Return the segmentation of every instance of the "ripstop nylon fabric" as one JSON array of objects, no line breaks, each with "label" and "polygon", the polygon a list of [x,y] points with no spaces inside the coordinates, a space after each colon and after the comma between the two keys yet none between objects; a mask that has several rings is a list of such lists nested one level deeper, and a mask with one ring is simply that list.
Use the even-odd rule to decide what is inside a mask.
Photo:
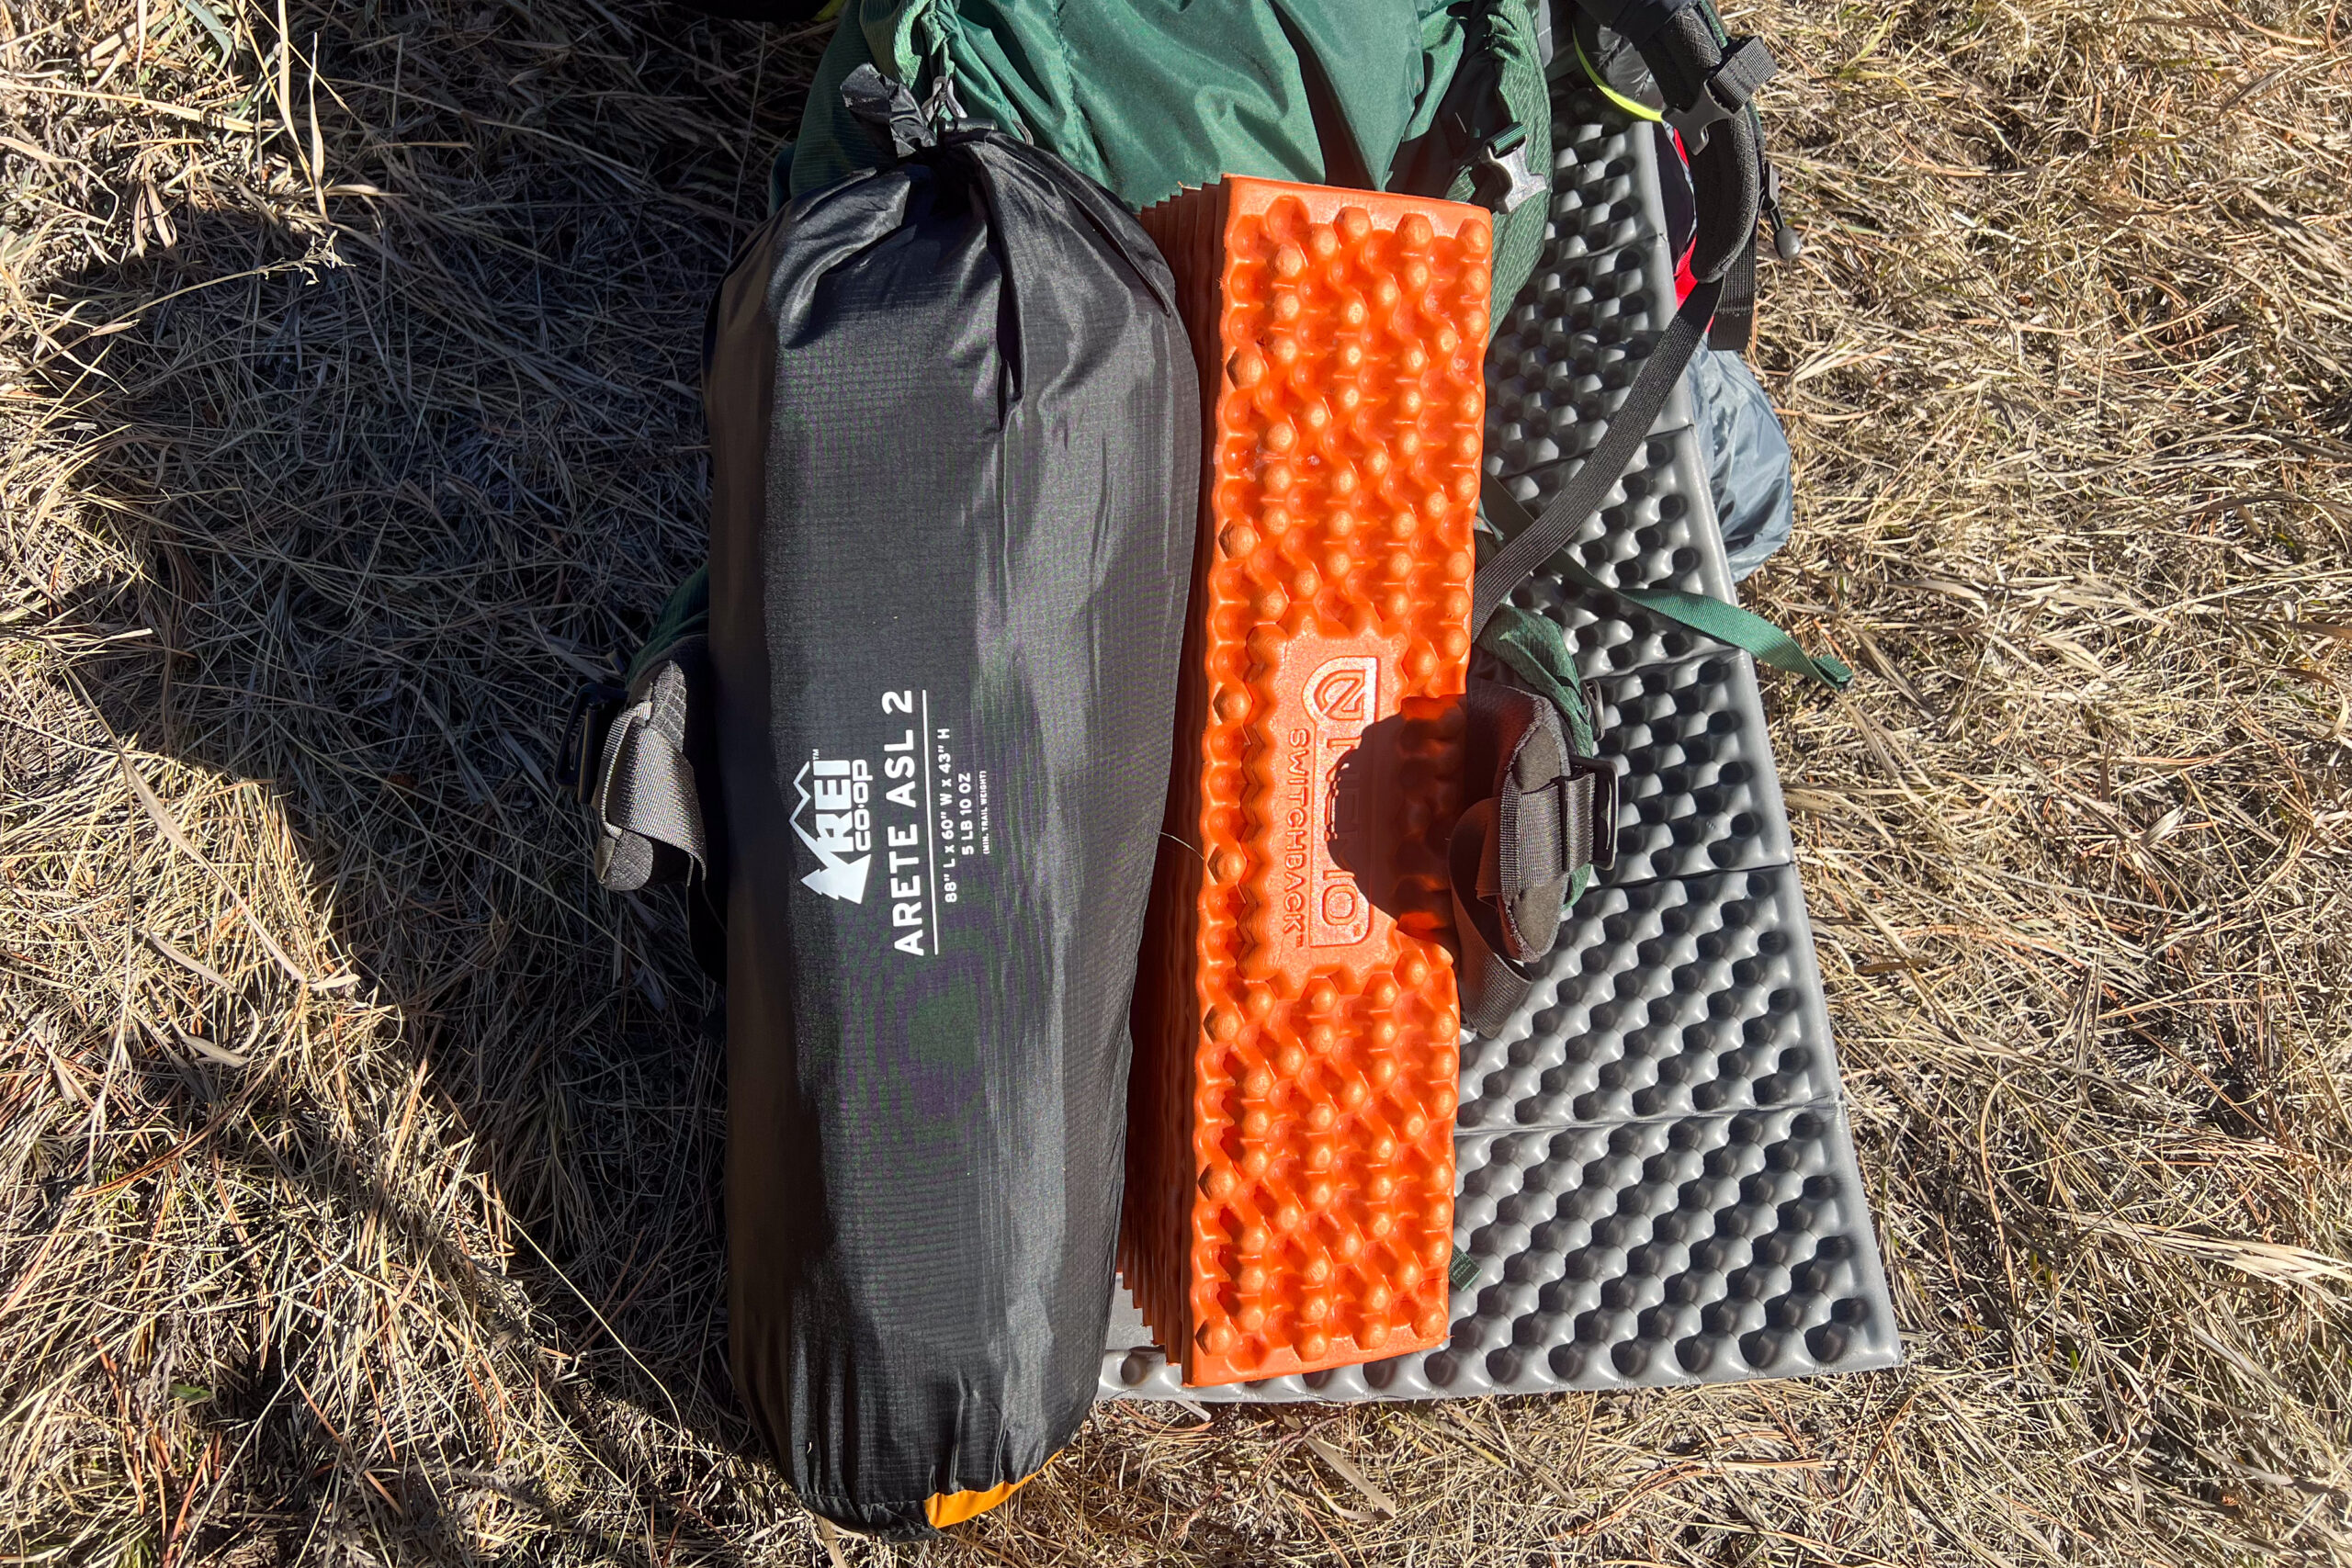
[{"label": "ripstop nylon fabric", "polygon": [[1091,1403],[1108,1310],[1123,1172],[1127,1007],[1170,765],[1170,722],[1198,486],[1198,395],[1165,264],[1109,194],[1008,136],[963,132],[778,213],[738,257],[712,311],[705,375],[713,461],[709,637],[726,842],[729,1302],[735,1383],[803,1502],[842,1525],[894,1536],[928,1534],[935,1498],[994,1492],[1033,1472],[1071,1436]]},{"label": "ripstop nylon fabric", "polygon": [[[1477,182],[1462,136],[1492,137],[1515,125],[1524,131],[1535,170],[1547,167],[1551,139],[1549,101],[1528,0],[1297,0],[1211,5],[1184,0],[1099,0],[1079,6],[1050,0],[850,0],[817,72],[791,162],[790,194],[800,197],[881,160],[883,150],[841,103],[840,85],[866,62],[924,95],[945,72],[964,114],[1050,149],[1136,211],[1189,187],[1242,175],[1472,199]],[[1495,234],[1496,298],[1510,299],[1530,271],[1545,232],[1540,198],[1499,219]]]}]

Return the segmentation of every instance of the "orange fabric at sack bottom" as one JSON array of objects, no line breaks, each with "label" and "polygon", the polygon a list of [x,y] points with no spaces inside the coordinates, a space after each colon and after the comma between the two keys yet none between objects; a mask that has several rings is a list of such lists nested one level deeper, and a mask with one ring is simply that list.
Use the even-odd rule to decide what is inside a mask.
[{"label": "orange fabric at sack bottom", "polygon": [[1177,759],[1136,994],[1122,1268],[1147,1321],[1191,1385],[1299,1373],[1437,1346],[1447,1328],[1459,1022],[1444,839],[1459,812],[1491,257],[1491,219],[1484,209],[1440,200],[1235,178],[1145,210],[1142,224],[1170,261],[1202,376],[1206,429],[1203,524],[1179,700]]},{"label": "orange fabric at sack bottom", "polygon": [[927,1521],[935,1529],[944,1529],[966,1521],[997,1506],[1043,1472],[1042,1468],[1029,1475],[984,1489],[933,1495],[925,1499],[924,1509]]}]

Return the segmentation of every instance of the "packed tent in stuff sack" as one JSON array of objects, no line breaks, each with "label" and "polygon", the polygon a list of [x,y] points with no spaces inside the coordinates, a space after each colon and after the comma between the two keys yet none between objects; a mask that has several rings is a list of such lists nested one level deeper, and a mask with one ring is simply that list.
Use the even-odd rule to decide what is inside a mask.
[{"label": "packed tent in stuff sack", "polygon": [[711,310],[704,369],[714,470],[707,575],[673,606],[620,694],[583,715],[574,752],[600,822],[599,873],[608,887],[690,881],[704,931],[721,924],[729,1092],[726,1193],[731,1359],[742,1402],[805,1503],[842,1526],[885,1535],[922,1534],[1000,1500],[1068,1440],[1091,1404],[1111,1287],[1123,1154],[1125,1010],[1167,775],[1170,710],[1197,483],[1197,398],[1164,263],[1120,204],[1051,154],[994,130],[929,122],[908,95],[868,71],[852,84],[894,155],[778,213],[741,252]]},{"label": "packed tent in stuff sack", "polygon": [[[1213,6],[1152,0],[1065,7],[1040,0],[854,0],[843,7],[786,169],[790,198],[745,245],[711,310],[704,367],[713,467],[712,550],[617,685],[583,691],[564,744],[566,772],[594,819],[598,879],[613,890],[685,886],[700,958],[726,987],[730,1359],[742,1399],[804,1501],[846,1527],[915,1536],[997,1503],[1069,1439],[1093,1396],[1118,1228],[1128,1044],[1124,1020],[1167,782],[1177,655],[1193,556],[1200,409],[1167,270],[1130,214],[1179,190],[1236,174],[1443,196],[1495,209],[1495,294],[1513,292],[1542,246],[1551,128],[1532,13],[1520,0],[1308,0]],[[1694,158],[1701,288],[1716,290],[1755,230],[1762,165],[1744,100],[1758,65],[1701,6],[1673,5],[1639,47],[1709,142]],[[1557,626],[1494,605],[1599,496],[1581,479],[1477,573],[1482,658],[1555,767],[1592,748]],[[1565,893],[1474,887],[1462,937],[1505,987]],[[1649,420],[1631,397],[1585,476],[1606,485]],[[1719,602],[1682,604],[1641,603],[1752,648],[1760,636]]]}]

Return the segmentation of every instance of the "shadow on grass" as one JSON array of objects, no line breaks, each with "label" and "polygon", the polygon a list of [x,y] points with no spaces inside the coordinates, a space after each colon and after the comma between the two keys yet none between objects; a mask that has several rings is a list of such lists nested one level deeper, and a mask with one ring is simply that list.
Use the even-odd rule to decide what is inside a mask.
[{"label": "shadow on grass", "polygon": [[[130,751],[257,788],[288,829],[291,869],[231,863],[160,795],[128,830],[163,833],[238,890],[267,872],[304,884],[291,907],[319,911],[339,975],[292,959],[199,986],[185,1018],[130,1032],[139,1094],[171,1123],[169,1161],[119,1186],[214,1188],[254,1325],[180,1372],[225,1487],[188,1488],[163,1555],[208,1556],[247,1540],[290,1557],[335,1534],[396,1558],[478,1561],[486,1507],[540,1561],[731,1561],[786,1514],[726,1374],[720,1186],[722,1064],[673,901],[614,901],[593,886],[580,813],[553,788],[551,761],[571,689],[626,649],[702,550],[704,467],[696,365],[705,301],[763,203],[764,152],[789,123],[820,38],[579,5],[296,13],[297,83],[319,107],[309,149],[284,136],[201,138],[152,222],[153,175],[112,194],[141,214],[135,252],[52,283],[52,339],[35,387],[78,450],[74,485],[131,570],[53,599],[46,626],[89,630],[71,679]],[[387,1317],[414,1314],[449,1359],[404,1367],[390,1329],[352,1319],[345,1272],[376,1287]],[[186,988],[207,970],[198,936],[142,927],[137,962]],[[220,73],[268,85],[268,62],[233,53]]]}]

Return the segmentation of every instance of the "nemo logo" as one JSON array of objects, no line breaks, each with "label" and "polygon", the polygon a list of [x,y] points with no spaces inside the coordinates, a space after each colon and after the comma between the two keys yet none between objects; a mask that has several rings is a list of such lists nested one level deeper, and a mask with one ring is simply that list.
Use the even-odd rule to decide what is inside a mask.
[{"label": "nemo logo", "polygon": [[1376,706],[1378,670],[1376,658],[1344,657],[1329,660],[1316,671],[1307,685],[1306,704],[1313,716],[1324,724],[1337,728],[1360,728],[1366,725]]},{"label": "nemo logo", "polygon": [[1379,712],[1380,661],[1378,656],[1347,655],[1328,659],[1315,669],[1304,685],[1304,704],[1315,723],[1308,816],[1317,828],[1308,924],[1308,944],[1317,947],[1353,947],[1372,935],[1372,909],[1351,873],[1331,858],[1331,840],[1352,837],[1362,829],[1361,782],[1345,763]]}]

